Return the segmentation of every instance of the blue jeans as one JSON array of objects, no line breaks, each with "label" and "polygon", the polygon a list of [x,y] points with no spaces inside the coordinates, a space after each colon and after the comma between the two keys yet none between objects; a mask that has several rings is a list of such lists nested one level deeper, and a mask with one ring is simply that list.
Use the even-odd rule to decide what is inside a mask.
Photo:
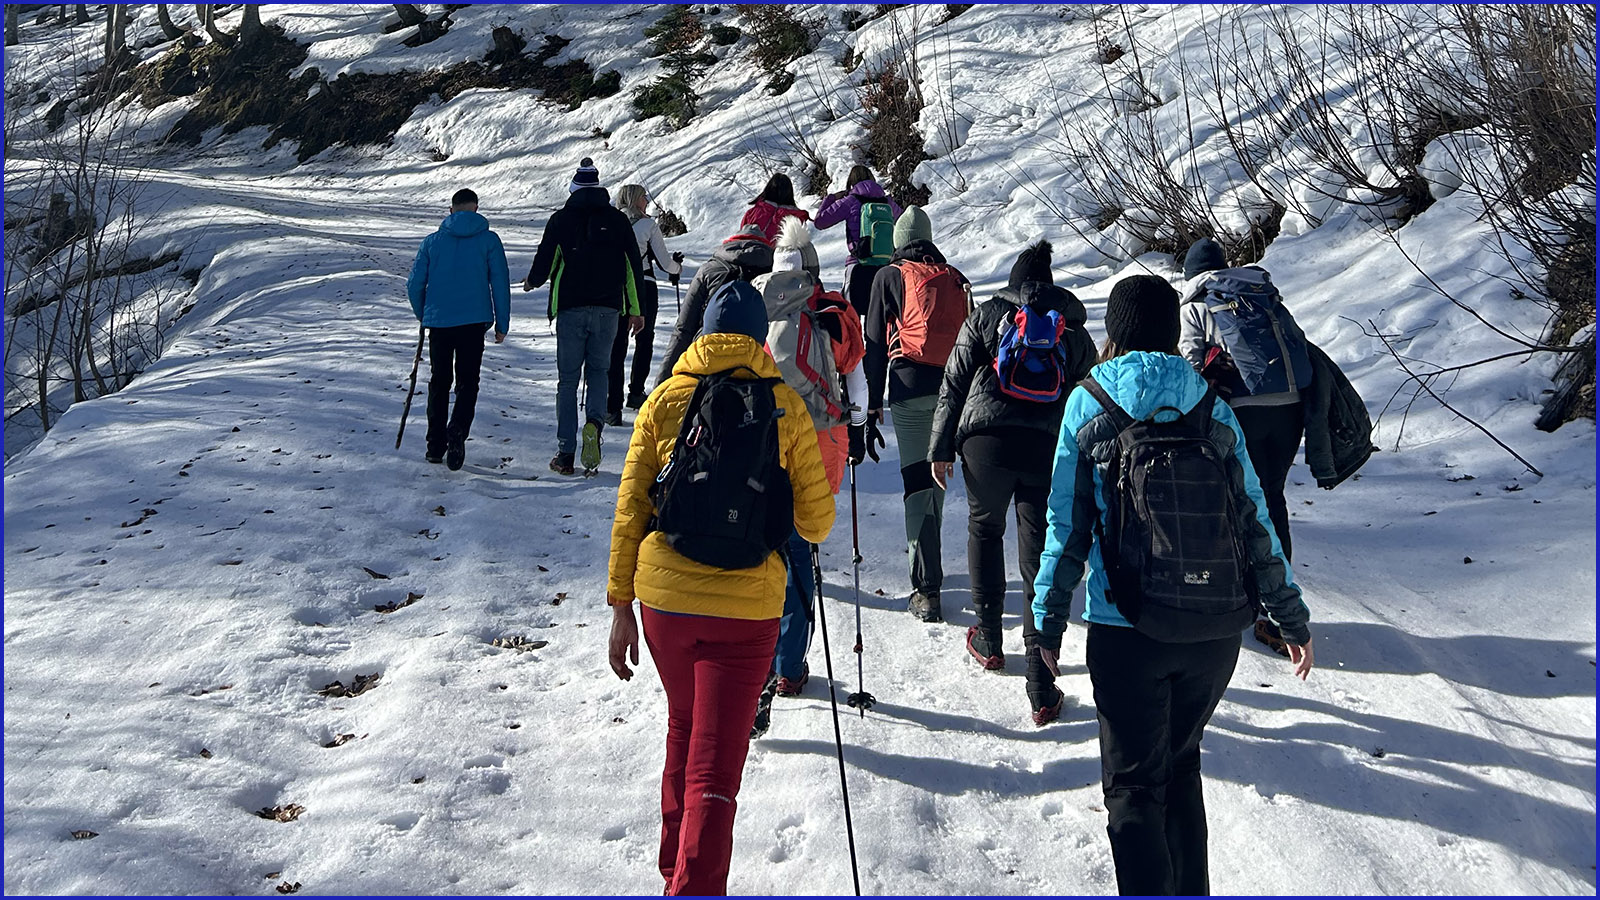
[{"label": "blue jeans", "polygon": [[606,409],[609,370],[612,347],[619,324],[619,312],[616,308],[594,306],[560,310],[556,319],[558,384],[557,411],[558,452],[564,454],[575,453],[579,428],[577,395],[580,379],[587,379],[585,412],[588,419],[602,422]]},{"label": "blue jeans", "polygon": [[772,669],[780,676],[798,682],[805,673],[805,659],[811,638],[816,586],[811,562],[811,545],[796,532],[791,535],[789,546],[789,571],[785,601]]}]

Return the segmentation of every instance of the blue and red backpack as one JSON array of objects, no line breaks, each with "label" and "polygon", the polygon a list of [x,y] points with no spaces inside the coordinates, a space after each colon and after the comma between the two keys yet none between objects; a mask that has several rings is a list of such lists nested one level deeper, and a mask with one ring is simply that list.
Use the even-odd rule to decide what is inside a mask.
[{"label": "blue and red backpack", "polygon": [[1025,304],[1019,308],[1001,336],[994,364],[1000,391],[1008,396],[1033,402],[1048,403],[1058,400],[1067,386],[1067,355],[1061,339],[1067,324],[1057,311],[1042,313]]}]

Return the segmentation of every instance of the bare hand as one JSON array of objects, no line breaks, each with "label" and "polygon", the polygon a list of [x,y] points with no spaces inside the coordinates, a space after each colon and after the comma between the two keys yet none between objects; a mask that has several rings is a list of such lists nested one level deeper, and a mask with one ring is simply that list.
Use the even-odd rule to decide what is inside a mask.
[{"label": "bare hand", "polygon": [[1290,660],[1293,665],[1293,675],[1299,678],[1303,681],[1307,679],[1308,675],[1314,664],[1312,644],[1310,639],[1303,645],[1288,643],[1286,645],[1290,655]]},{"label": "bare hand", "polygon": [[494,337],[494,343],[498,344],[503,343],[506,337],[506,333],[502,332],[496,331]]},{"label": "bare hand", "polygon": [[[613,616],[608,648],[609,663],[612,670],[620,679],[626,681],[632,678],[633,672],[627,664],[630,659],[634,666],[639,666],[639,637],[637,623],[631,601],[627,603],[617,603],[612,606]],[[615,599],[608,594],[608,603]]]},{"label": "bare hand", "polygon": [[629,316],[629,330],[630,336],[637,336],[643,330],[645,323],[643,316]]},{"label": "bare hand", "polygon": [[530,292],[534,290],[534,285],[530,282],[525,280],[522,284],[522,290],[525,292]]},{"label": "bare hand", "polygon": [[932,474],[933,479],[940,489],[948,489],[947,483],[954,469],[954,463],[947,461],[944,462],[936,461],[931,463]]},{"label": "bare hand", "polygon": [[1059,678],[1060,674],[1058,660],[1058,651],[1051,650],[1047,648],[1041,647],[1040,652],[1041,660],[1052,676]]}]

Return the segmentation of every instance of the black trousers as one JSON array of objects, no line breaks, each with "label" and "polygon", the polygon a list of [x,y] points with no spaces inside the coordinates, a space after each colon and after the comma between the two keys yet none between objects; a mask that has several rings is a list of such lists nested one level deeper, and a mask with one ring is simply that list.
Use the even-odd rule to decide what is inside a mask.
[{"label": "black trousers", "polygon": [[1207,856],[1207,831],[1200,771],[1200,742],[1205,728],[1229,683],[1240,651],[1239,636],[1195,644],[1164,644],[1146,637],[1130,627],[1093,624],[1088,629],[1086,656],[1097,710],[1107,828],[1121,895],[1204,895],[1210,892]]},{"label": "black trousers", "polygon": [[844,295],[858,315],[865,317],[869,309],[872,284],[877,274],[884,266],[858,263],[849,264],[845,276],[845,288]]},{"label": "black trousers", "polygon": [[620,322],[613,346],[609,375],[607,412],[621,414],[626,397],[624,390],[624,371],[630,337],[635,347],[628,387],[628,393],[644,394],[646,380],[650,372],[653,352],[653,338],[658,315],[659,297],[656,281],[644,278],[639,284],[639,303],[644,325],[637,336],[630,336],[626,320]]},{"label": "black trousers", "polygon": [[972,454],[962,456],[962,470],[969,506],[968,541],[967,547],[973,607],[982,628],[1000,631],[1007,587],[1004,545],[1007,512],[1014,502],[1017,525],[1018,559],[1023,582],[1023,633],[1026,658],[1026,682],[1028,695],[1035,711],[1056,702],[1055,680],[1043,664],[1038,645],[1038,634],[1032,610],[1034,580],[1038,573],[1044,543],[1051,473],[1023,473],[998,465]]},{"label": "black trousers", "polygon": [[1260,481],[1270,517],[1286,558],[1292,560],[1289,515],[1284,491],[1287,478],[1302,440],[1304,425],[1303,404],[1297,403],[1271,406],[1243,406],[1233,410],[1246,439],[1246,449]]},{"label": "black trousers", "polygon": [[[444,453],[452,436],[464,441],[469,434],[479,390],[481,364],[484,351],[487,322],[429,329],[430,380],[428,385],[426,446],[429,454],[437,456]],[[455,388],[455,403],[453,413],[450,406],[452,374]]]}]

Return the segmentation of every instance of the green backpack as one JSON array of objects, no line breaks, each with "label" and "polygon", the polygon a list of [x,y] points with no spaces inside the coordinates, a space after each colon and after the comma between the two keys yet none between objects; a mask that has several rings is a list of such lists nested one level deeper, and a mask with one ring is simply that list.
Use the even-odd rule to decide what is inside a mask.
[{"label": "green backpack", "polygon": [[860,208],[859,237],[855,253],[858,262],[869,265],[880,266],[889,264],[892,260],[894,251],[894,218],[891,206],[887,202],[876,199],[858,198],[861,202]]}]

